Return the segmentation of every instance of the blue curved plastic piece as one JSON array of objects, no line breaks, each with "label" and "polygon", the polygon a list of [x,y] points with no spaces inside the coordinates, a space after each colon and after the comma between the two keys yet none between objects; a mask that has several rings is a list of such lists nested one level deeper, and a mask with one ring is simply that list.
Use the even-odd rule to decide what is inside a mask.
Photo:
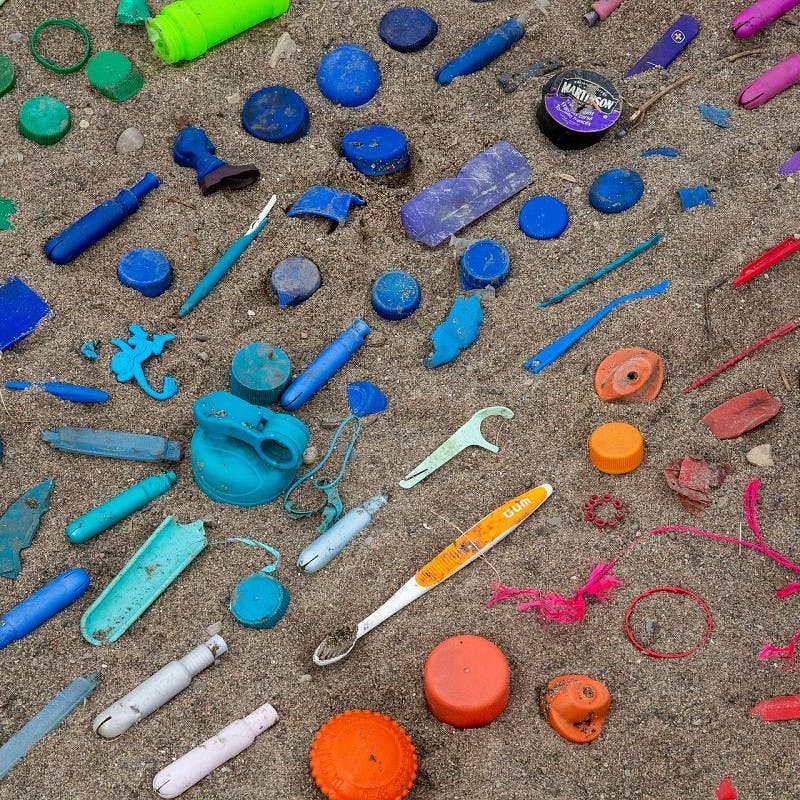
[{"label": "blue curved plastic piece", "polygon": [[431,43],[438,33],[438,25],[431,15],[419,7],[398,7],[387,11],[380,21],[378,30],[380,38],[391,48],[400,52],[413,52],[421,50]]},{"label": "blue curved plastic piece", "polygon": [[83,356],[89,360],[93,361],[98,359],[98,355],[96,351],[96,341],[90,340],[83,343],[80,348],[80,352]]},{"label": "blue curved plastic piece", "polygon": [[47,303],[18,276],[14,276],[7,279],[0,287],[0,353],[32,333],[43,318],[52,319],[53,315]]},{"label": "blue curved plastic piece", "polygon": [[421,291],[418,283],[414,277],[407,272],[399,271],[389,271],[380,276],[374,283],[371,293],[371,302],[374,310],[381,318],[391,320],[402,320],[409,316],[419,307],[421,300]]},{"label": "blue curved plastic piece", "polygon": [[348,384],[347,389],[348,402],[352,412],[357,417],[361,417],[382,412],[388,407],[387,399],[377,386],[367,381]]},{"label": "blue curved plastic piece", "polygon": [[599,175],[594,181],[589,192],[589,202],[595,209],[604,213],[620,213],[633,207],[642,197],[644,190],[644,186],[641,176],[635,171],[624,169],[613,169]]},{"label": "blue curved plastic piece", "polygon": [[49,394],[66,401],[78,403],[94,403],[107,402],[110,398],[109,394],[96,388],[73,384],[54,382],[35,383],[24,381],[6,381],[4,387],[10,390],[26,390],[32,388],[40,388]]},{"label": "blue curved plastic piece", "polygon": [[286,213],[286,217],[295,217],[303,215],[319,216],[340,223],[344,221],[352,208],[365,205],[365,201],[361,197],[325,186],[318,185],[308,188]]},{"label": "blue curved plastic piece", "polygon": [[335,103],[347,107],[358,107],[370,101],[376,94],[381,84],[380,70],[377,64],[365,48],[356,44],[346,43],[335,47],[322,58],[317,70],[317,84],[323,96]]},{"label": "blue curved plastic piece", "polygon": [[[29,547],[39,527],[41,519],[49,508],[49,500],[53,485],[53,479],[48,479],[30,489],[14,501],[0,519],[0,577],[14,580],[19,574],[22,567],[20,556],[21,550]],[[0,443],[0,457],[3,451]]]},{"label": "blue curved plastic piece", "polygon": [[430,336],[434,346],[434,350],[431,356],[423,362],[427,368],[434,368],[453,361],[461,352],[472,344],[478,337],[484,314],[478,295],[473,295],[469,297],[458,297],[446,319],[434,329]]},{"label": "blue curved plastic piece", "polygon": [[286,86],[275,85],[262,88],[251,94],[244,104],[241,114],[242,125],[248,133],[256,138],[273,143],[289,143],[297,141],[309,132],[311,121],[306,104],[298,93]]},{"label": "blue curved plastic piece", "polygon": [[680,154],[679,149],[672,147],[657,147],[655,148],[647,149],[640,154],[640,157],[645,158],[650,158],[656,156],[661,156],[669,158],[677,158]]},{"label": "blue curved plastic piece", "polygon": [[359,172],[369,177],[376,177],[390,175],[401,171],[409,165],[409,157],[406,137],[400,130],[384,125],[373,125],[365,128],[351,131],[344,136],[341,147],[343,155]]},{"label": "blue curved plastic piece", "polygon": [[550,195],[539,195],[528,200],[521,209],[519,215],[519,224],[520,228],[526,236],[539,240],[547,240],[559,237],[567,229],[569,222],[569,213],[565,204],[557,198]]},{"label": "blue curved plastic piece", "polygon": [[501,243],[492,239],[481,239],[469,245],[461,257],[461,280],[462,288],[466,290],[484,288],[488,286],[499,287],[508,280],[510,268],[510,256],[506,247]]},{"label": "blue curved plastic piece", "polygon": [[695,187],[684,187],[679,189],[679,194],[682,210],[685,211],[700,205],[706,205],[713,208],[714,205],[707,187],[700,185]]},{"label": "blue curved plastic piece", "polygon": [[278,263],[273,270],[270,278],[272,290],[277,298],[279,307],[294,306],[299,305],[314,294],[321,287],[321,275],[319,269],[310,259],[300,256],[291,256]]},{"label": "blue curved plastic piece", "polygon": [[144,374],[143,363],[151,357],[161,355],[166,344],[175,338],[174,333],[149,335],[139,324],[133,324],[128,327],[131,335],[128,340],[113,339],[109,342],[120,350],[112,357],[110,367],[119,382],[124,383],[134,379],[143,391],[152,398],[158,400],[166,400],[174,396],[178,390],[177,382],[170,376],[165,376],[162,391],[158,392],[150,386]]}]

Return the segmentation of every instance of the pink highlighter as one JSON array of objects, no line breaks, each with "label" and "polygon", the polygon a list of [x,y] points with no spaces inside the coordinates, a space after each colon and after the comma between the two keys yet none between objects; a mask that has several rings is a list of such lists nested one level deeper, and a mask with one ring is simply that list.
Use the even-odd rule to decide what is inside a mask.
[{"label": "pink highlighter", "polygon": [[736,98],[739,105],[747,109],[756,109],[781,92],[800,81],[800,52],[791,55],[761,75],[741,90]]},{"label": "pink highlighter", "polygon": [[783,15],[787,13],[800,4],[800,0],[759,0],[743,10],[732,19],[730,26],[732,31],[737,38],[746,38],[762,30]]},{"label": "pink highlighter", "polygon": [[584,18],[588,25],[592,26],[605,19],[622,4],[623,0],[598,0],[592,4],[592,10],[585,15]]}]

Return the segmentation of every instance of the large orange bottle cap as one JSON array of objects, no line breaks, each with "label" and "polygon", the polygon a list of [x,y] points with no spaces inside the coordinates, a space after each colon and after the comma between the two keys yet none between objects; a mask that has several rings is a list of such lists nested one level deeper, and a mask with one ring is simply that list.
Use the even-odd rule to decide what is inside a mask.
[{"label": "large orange bottle cap", "polygon": [[604,684],[585,675],[570,675],[557,676],[548,683],[541,700],[542,710],[551,726],[563,737],[575,743],[587,743],[597,738],[600,734],[610,708],[611,697],[608,689]]},{"label": "large orange bottle cap", "polygon": [[410,737],[398,723],[386,716],[371,710],[351,710],[333,717],[317,733],[312,743],[310,754],[310,764],[312,775],[321,792],[330,800],[402,800],[413,787],[417,774],[417,755]]},{"label": "large orange bottle cap", "polygon": [[663,383],[664,375],[663,361],[657,353],[641,348],[625,348],[613,352],[600,363],[594,376],[594,388],[601,400],[608,402],[618,401],[627,402],[648,402],[654,400],[659,393]]},{"label": "large orange bottle cap", "polygon": [[483,637],[472,635],[461,635],[446,639],[432,650],[425,664],[423,677],[426,700],[431,711],[437,719],[458,728],[469,728],[487,725],[500,715],[507,705],[510,691],[510,667],[504,654],[496,645]]},{"label": "large orange bottle cap", "polygon": [[635,470],[641,463],[644,456],[644,443],[642,435],[637,428],[626,423],[618,422],[612,422],[600,426],[593,431],[589,439],[589,455],[592,462],[600,471],[610,474],[622,474]]}]

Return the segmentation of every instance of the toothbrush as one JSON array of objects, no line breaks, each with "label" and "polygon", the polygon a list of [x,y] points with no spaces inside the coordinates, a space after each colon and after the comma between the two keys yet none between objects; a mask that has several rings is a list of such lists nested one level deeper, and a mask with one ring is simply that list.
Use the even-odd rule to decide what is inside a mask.
[{"label": "toothbrush", "polygon": [[552,493],[552,487],[548,484],[541,484],[510,500],[496,509],[465,532],[424,566],[379,608],[353,628],[341,628],[328,635],[313,653],[314,663],[319,666],[326,666],[342,660],[352,651],[358,639],[400,610],[429,591],[466,566],[503,539],[529,517]]}]

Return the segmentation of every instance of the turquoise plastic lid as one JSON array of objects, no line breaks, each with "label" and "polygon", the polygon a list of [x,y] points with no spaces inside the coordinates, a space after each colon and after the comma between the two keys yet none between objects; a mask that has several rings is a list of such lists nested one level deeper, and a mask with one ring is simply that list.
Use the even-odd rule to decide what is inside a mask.
[{"label": "turquoise plastic lid", "polygon": [[269,629],[276,625],[286,612],[290,601],[290,594],[282,584],[265,573],[256,573],[242,580],[236,588],[230,603],[230,611],[238,622],[245,627],[260,629]]},{"label": "turquoise plastic lid", "polygon": [[289,358],[282,349],[264,342],[254,342],[240,349],[235,355],[231,363],[230,382],[231,392],[238,397],[258,406],[266,406],[277,402],[290,381],[291,371]]}]

